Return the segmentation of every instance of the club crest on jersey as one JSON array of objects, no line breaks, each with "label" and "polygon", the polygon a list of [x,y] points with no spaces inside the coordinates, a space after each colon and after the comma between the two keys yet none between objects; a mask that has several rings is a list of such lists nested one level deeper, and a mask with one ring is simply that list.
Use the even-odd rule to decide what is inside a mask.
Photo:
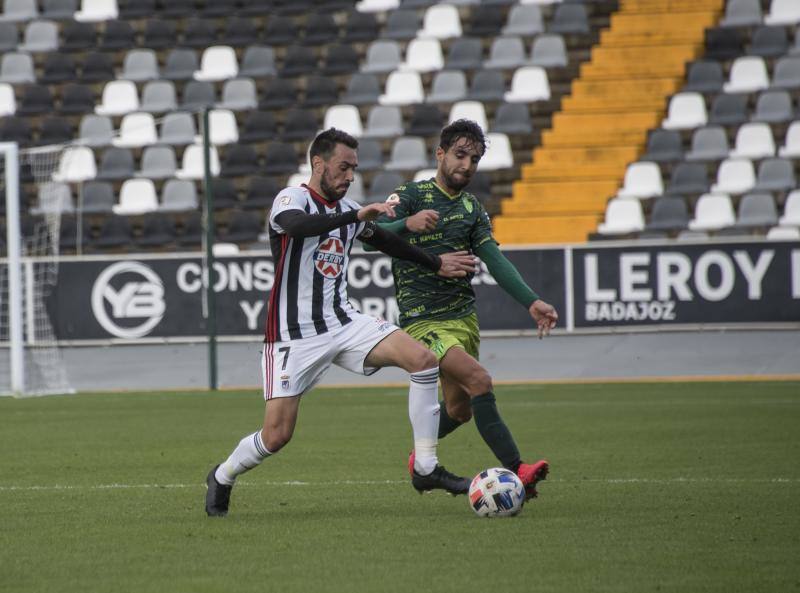
[{"label": "club crest on jersey", "polygon": [[337,237],[328,237],[319,245],[314,255],[314,263],[317,271],[327,278],[336,278],[340,276],[343,270],[345,255],[343,242]]}]

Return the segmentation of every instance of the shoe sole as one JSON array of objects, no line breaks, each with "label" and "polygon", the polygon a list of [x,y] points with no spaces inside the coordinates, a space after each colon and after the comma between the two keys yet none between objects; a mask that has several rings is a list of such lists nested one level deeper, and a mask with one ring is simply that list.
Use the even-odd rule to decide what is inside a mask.
[{"label": "shoe sole", "polygon": [[526,486],[526,501],[538,497],[538,492],[535,486],[540,482],[546,480],[549,472],[549,463],[544,463],[534,475],[532,482]]}]

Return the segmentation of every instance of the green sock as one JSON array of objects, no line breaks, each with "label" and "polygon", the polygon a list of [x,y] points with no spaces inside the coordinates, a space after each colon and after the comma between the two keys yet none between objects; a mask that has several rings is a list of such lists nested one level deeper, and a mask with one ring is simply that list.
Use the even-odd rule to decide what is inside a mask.
[{"label": "green sock", "polygon": [[462,424],[458,421],[449,416],[446,410],[446,406],[444,401],[440,401],[440,416],[438,432],[438,438],[440,439],[451,433]]},{"label": "green sock", "polygon": [[515,471],[520,463],[520,453],[508,428],[500,416],[496,406],[495,395],[491,392],[474,397],[471,401],[474,420],[481,436],[504,467]]}]

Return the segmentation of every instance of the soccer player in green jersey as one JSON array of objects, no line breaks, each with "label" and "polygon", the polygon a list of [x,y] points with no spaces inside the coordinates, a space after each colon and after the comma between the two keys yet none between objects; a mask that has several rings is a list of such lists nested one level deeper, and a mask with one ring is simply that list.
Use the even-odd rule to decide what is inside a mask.
[{"label": "soccer player in green jersey", "polygon": [[[439,359],[442,394],[439,430],[440,439],[473,418],[481,436],[503,466],[516,472],[525,485],[528,499],[537,496],[536,483],[546,478],[549,468],[545,459],[525,464],[509,429],[498,413],[490,375],[478,361],[480,336],[475,306],[475,295],[469,278],[450,279],[439,277],[422,266],[394,258],[392,266],[400,314],[398,323],[407,333],[427,346]],[[401,185],[387,200],[395,203],[396,220],[379,219],[380,226],[402,235],[408,242],[434,254],[467,249],[479,257],[500,286],[527,310],[537,326],[539,339],[546,336],[557,323],[558,315],[553,306],[542,300],[525,282],[515,267],[502,253],[493,237],[489,217],[476,197],[465,191],[486,149],[485,135],[479,125],[469,120],[458,120],[443,128],[436,154],[438,167],[435,178]],[[408,466],[413,466],[413,451]]]}]

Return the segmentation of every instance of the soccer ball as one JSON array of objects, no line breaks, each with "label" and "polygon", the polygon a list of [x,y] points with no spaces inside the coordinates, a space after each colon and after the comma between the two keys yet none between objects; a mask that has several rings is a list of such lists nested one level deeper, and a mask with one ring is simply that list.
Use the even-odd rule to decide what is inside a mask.
[{"label": "soccer ball", "polygon": [[469,490],[469,504],[477,515],[483,517],[501,517],[514,516],[520,512],[525,500],[525,488],[518,476],[513,472],[504,468],[490,468],[475,476],[472,481]]}]

